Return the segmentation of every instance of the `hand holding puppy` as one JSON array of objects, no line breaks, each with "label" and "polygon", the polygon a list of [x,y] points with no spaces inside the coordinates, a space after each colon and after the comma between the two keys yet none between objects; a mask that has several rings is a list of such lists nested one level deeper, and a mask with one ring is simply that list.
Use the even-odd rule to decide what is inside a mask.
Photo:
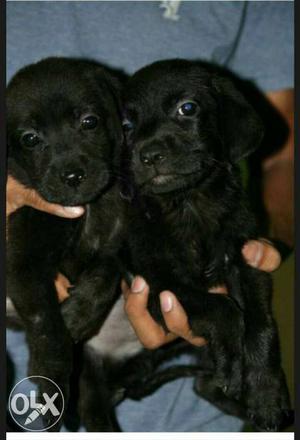
[{"label": "hand holding puppy", "polygon": [[73,207],[66,207],[56,204],[50,203],[43,199],[35,190],[27,188],[19,182],[16,179],[9,175],[7,179],[6,194],[6,215],[7,217],[18,209],[24,206],[28,206],[51,214],[70,219],[80,217],[84,212],[84,208],[80,206]]},{"label": "hand holding puppy", "polygon": [[[164,319],[169,330],[169,334],[157,323],[154,321],[147,308],[149,292],[149,287],[143,278],[136,276],[130,288],[127,285],[124,280],[122,283],[122,289],[125,300],[125,309],[128,317],[139,339],[146,348],[151,349],[157,348],[180,337],[197,346],[204,345],[206,342],[204,338],[193,335],[188,322],[188,318],[183,308],[173,293],[168,291],[161,292],[160,297],[161,308]],[[248,241],[242,250],[243,256],[248,264],[259,269],[270,273],[279,267],[281,260],[279,253],[270,243],[264,240],[256,241]],[[226,289],[223,285],[212,289],[212,294],[227,294]]]},{"label": "hand holding puppy", "polygon": [[[153,349],[172,341],[178,337],[182,337],[192,344],[200,346],[206,343],[204,338],[194,336],[189,326],[187,315],[174,294],[168,291],[161,292],[160,297],[161,307],[166,324],[170,333],[166,333],[162,327],[154,321],[147,308],[149,292],[149,287],[141,277],[137,276],[134,280],[130,289],[124,280],[122,283],[122,289],[125,300],[125,309],[129,319],[138,337],[145,347],[149,349]],[[30,206],[36,209],[55,215],[67,218],[76,218],[80,216],[84,213],[84,207],[64,207],[60,205],[49,203],[39,196],[37,192],[24,186],[11,176],[8,176],[7,185],[6,215],[8,216],[23,206]],[[242,251],[244,257],[248,264],[252,266],[268,272],[273,271],[279,267],[281,261],[280,256],[276,249],[268,242],[264,240],[258,241],[248,241]],[[58,274],[55,283],[58,294],[59,301],[63,302],[68,296],[67,290],[70,285],[69,281],[62,274]],[[213,293],[227,294],[226,288],[221,286],[213,289]]]}]

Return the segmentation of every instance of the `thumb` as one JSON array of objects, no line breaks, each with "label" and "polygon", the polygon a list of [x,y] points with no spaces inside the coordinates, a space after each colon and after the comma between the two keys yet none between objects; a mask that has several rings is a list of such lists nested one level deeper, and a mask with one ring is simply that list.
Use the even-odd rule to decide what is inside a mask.
[{"label": "thumb", "polygon": [[82,206],[66,207],[56,204],[50,203],[44,200],[35,190],[27,189],[26,192],[26,204],[31,207],[41,211],[61,217],[70,218],[70,219],[79,217],[84,214],[84,209]]},{"label": "thumb", "polygon": [[263,239],[258,240],[251,240],[247,242],[244,246],[242,250],[243,255],[245,259],[248,264],[259,269],[267,272],[271,272],[277,269],[281,262],[281,258],[279,253],[271,243]]}]

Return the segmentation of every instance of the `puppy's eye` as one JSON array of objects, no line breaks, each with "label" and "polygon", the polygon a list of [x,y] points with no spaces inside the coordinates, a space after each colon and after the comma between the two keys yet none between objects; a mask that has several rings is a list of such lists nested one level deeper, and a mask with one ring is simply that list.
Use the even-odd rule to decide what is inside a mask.
[{"label": "puppy's eye", "polygon": [[81,127],[86,130],[89,130],[94,129],[97,127],[98,123],[98,117],[94,115],[86,115],[88,116],[84,116],[81,120]]},{"label": "puppy's eye", "polygon": [[125,131],[129,131],[133,129],[134,127],[134,125],[129,119],[125,118],[122,123],[123,128]]},{"label": "puppy's eye", "polygon": [[178,110],[178,114],[181,116],[192,116],[196,113],[197,109],[197,104],[193,102],[186,102],[180,106]]},{"label": "puppy's eye", "polygon": [[24,145],[29,148],[32,148],[39,144],[41,140],[39,136],[34,132],[28,132],[22,135],[21,140],[23,144]]}]

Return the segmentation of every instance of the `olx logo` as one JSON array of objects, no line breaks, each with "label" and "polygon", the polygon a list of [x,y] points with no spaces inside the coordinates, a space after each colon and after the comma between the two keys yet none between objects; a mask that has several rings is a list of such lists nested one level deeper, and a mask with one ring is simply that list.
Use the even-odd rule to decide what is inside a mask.
[{"label": "olx logo", "polygon": [[[12,390],[9,397],[9,411],[14,421],[25,430],[32,431],[45,431],[57,424],[63,414],[64,406],[64,398],[62,392],[56,383],[50,379],[42,376],[30,376],[17,383]],[[31,381],[33,380],[42,385],[47,385],[47,393],[45,392],[40,395],[37,391],[37,386]],[[42,383],[47,380],[47,383]]]}]

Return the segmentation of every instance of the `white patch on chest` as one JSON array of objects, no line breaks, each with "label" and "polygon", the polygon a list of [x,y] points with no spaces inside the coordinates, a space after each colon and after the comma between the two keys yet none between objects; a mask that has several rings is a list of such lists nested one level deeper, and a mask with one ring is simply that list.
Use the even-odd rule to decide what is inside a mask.
[{"label": "white patch on chest", "polygon": [[125,359],[134,355],[141,351],[143,347],[136,335],[130,323],[124,310],[124,300],[122,295],[115,304],[98,334],[96,335],[87,342],[87,346],[91,348],[101,355],[112,359],[118,361]]}]

